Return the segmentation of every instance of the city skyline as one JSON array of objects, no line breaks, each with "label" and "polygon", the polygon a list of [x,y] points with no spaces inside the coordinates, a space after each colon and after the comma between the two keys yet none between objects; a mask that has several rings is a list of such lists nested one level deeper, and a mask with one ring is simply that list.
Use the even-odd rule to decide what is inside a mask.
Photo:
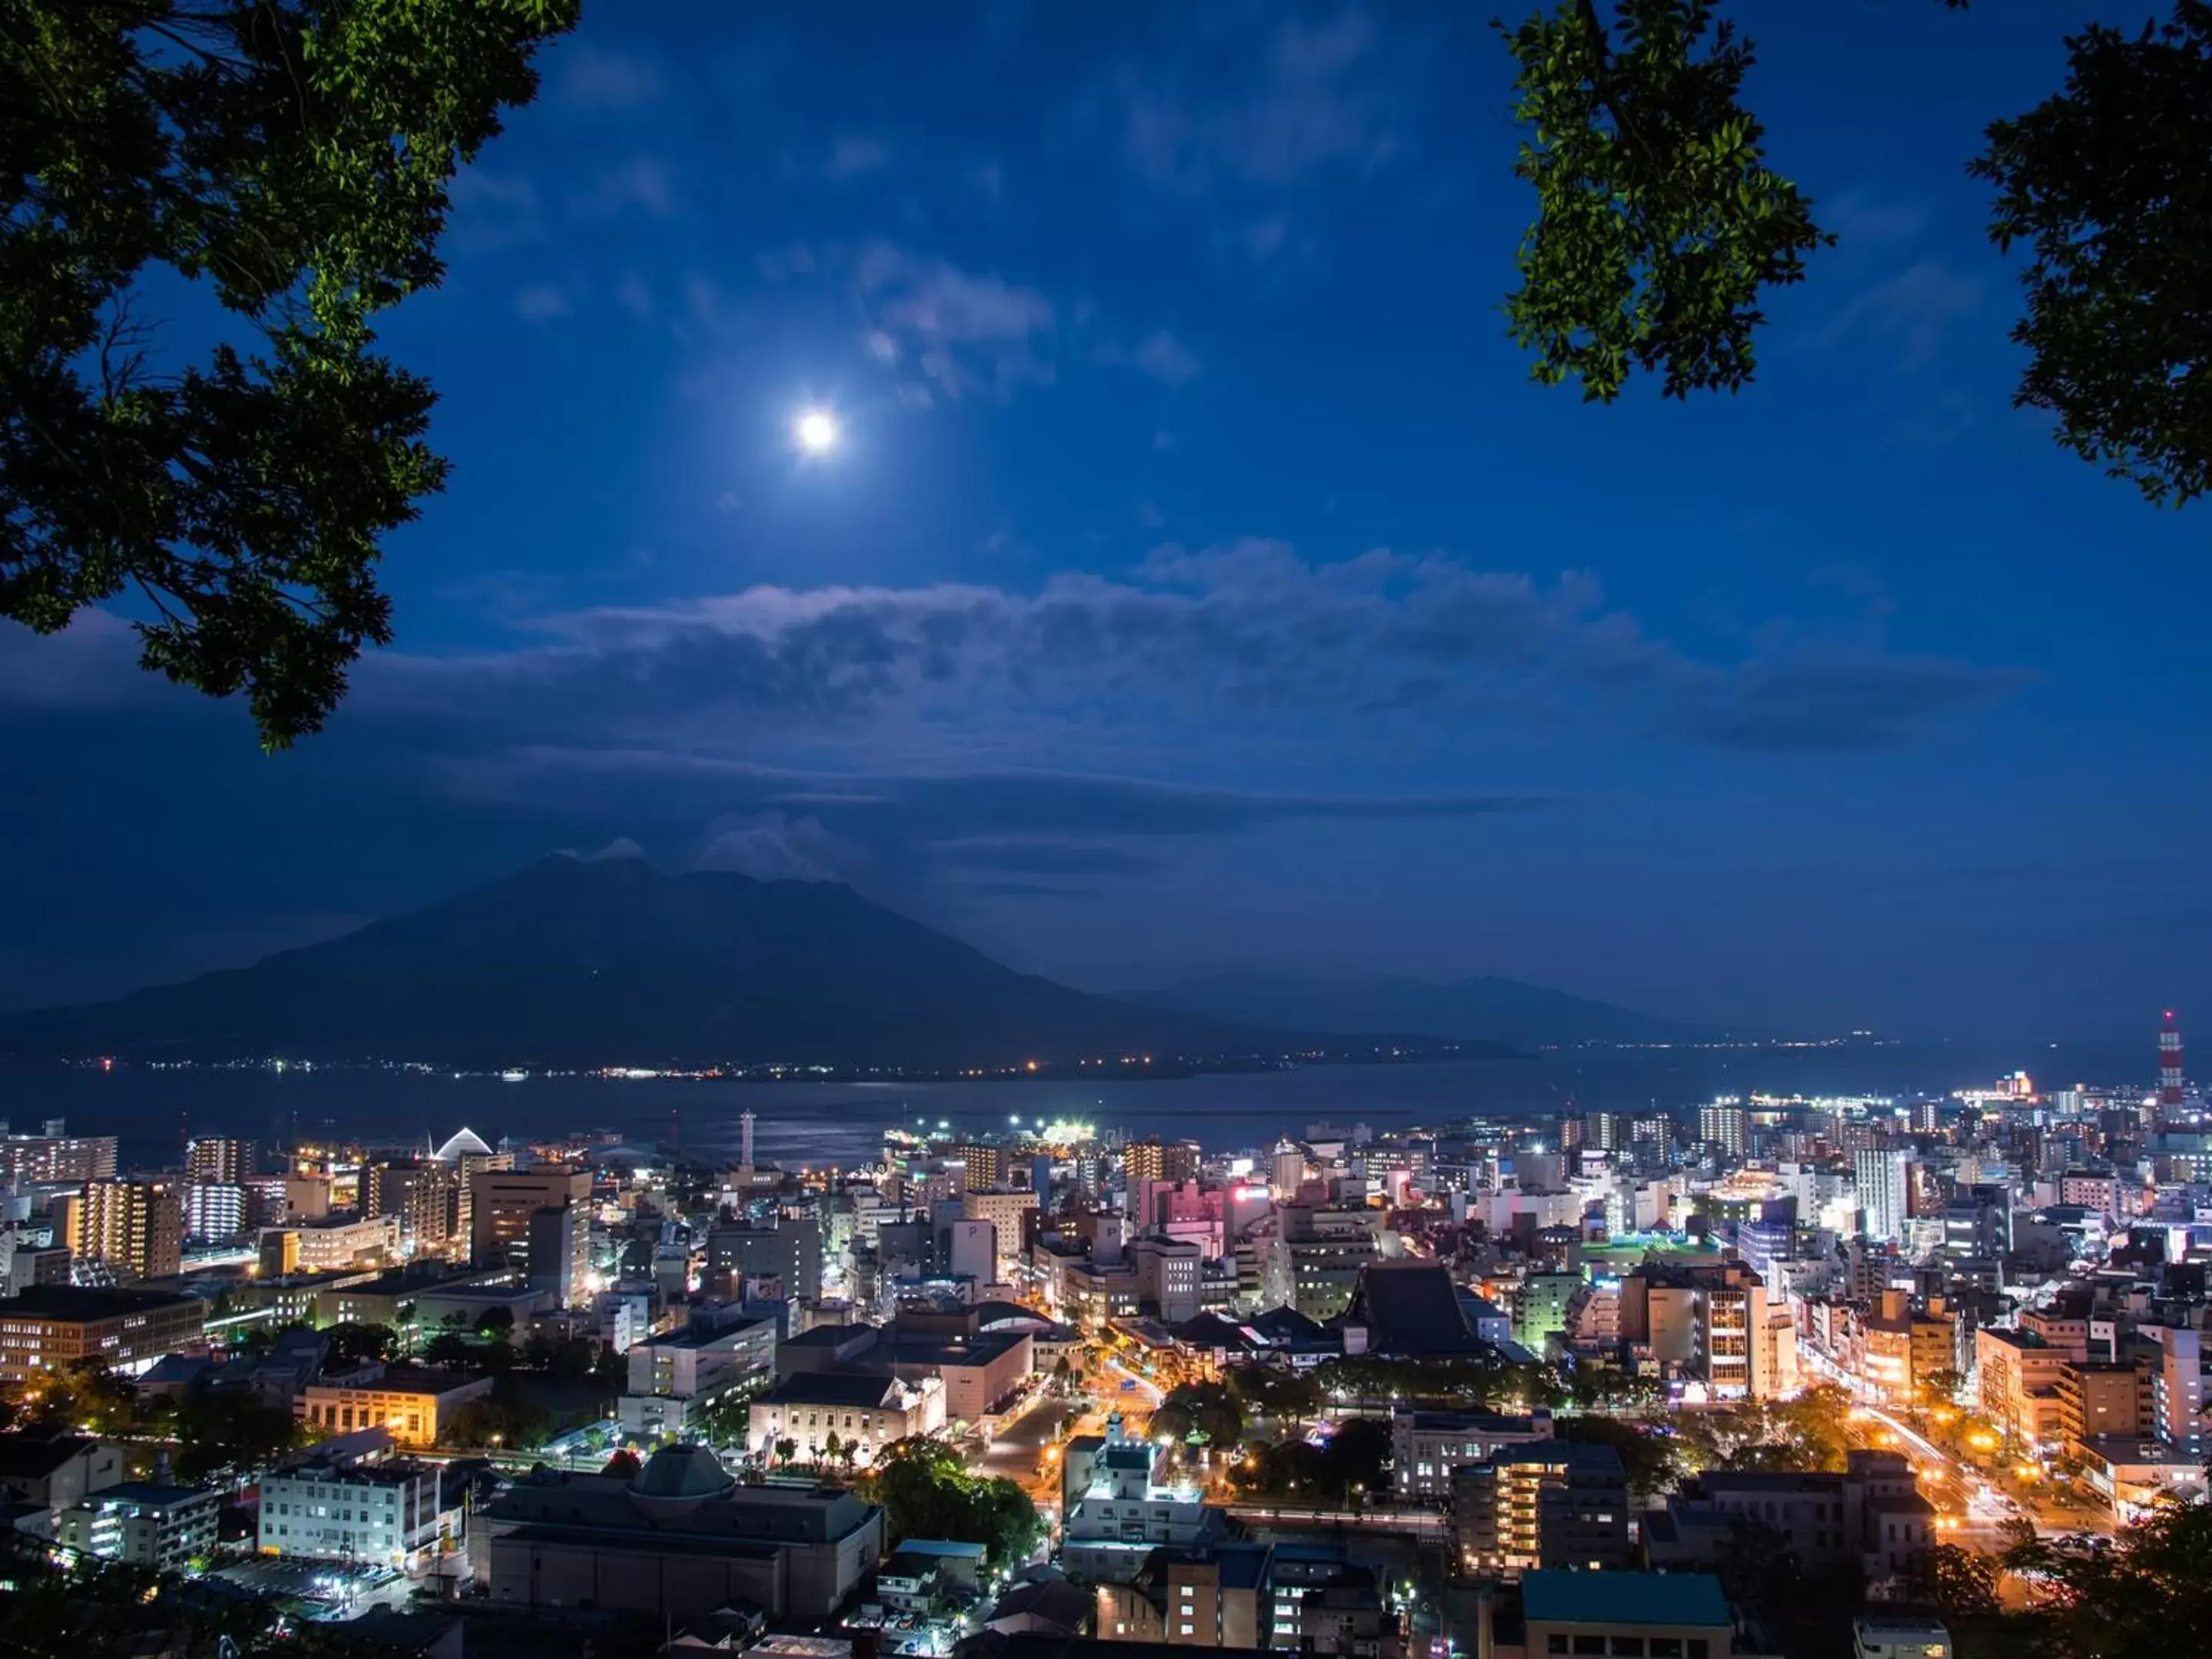
[{"label": "city skyline", "polygon": [[[2041,420],[2010,410],[2012,276],[1984,241],[1986,191],[1961,172],[1984,125],[2056,86],[2072,8],[1743,8],[1770,143],[1842,237],[1771,298],[1759,380],[1736,398],[1597,407],[1532,385],[1496,310],[1531,198],[1511,175],[1508,59],[1478,15],[1438,5],[1218,14],[975,11],[964,27],[921,28],[880,8],[860,31],[800,11],[598,10],[544,56],[544,91],[455,183],[446,280],[380,325],[389,349],[440,386],[434,437],[458,471],[384,559],[398,630],[323,735],[265,758],[243,716],[136,674],[119,611],[42,641],[0,623],[1,858],[31,872],[0,949],[0,1008],[97,997],[255,957],[429,902],[552,852],[635,845],[661,866],[840,880],[1023,969],[1108,992],[1300,960],[1346,976],[1504,975],[1681,1019],[1802,1031],[1864,1025],[1909,1036],[2126,1036],[2152,1007],[2212,1006],[2202,951],[2212,796],[2198,766],[2212,672],[2179,641],[2212,596],[2196,527],[2051,448]],[[793,423],[814,409],[835,418],[827,449],[799,445]]]}]

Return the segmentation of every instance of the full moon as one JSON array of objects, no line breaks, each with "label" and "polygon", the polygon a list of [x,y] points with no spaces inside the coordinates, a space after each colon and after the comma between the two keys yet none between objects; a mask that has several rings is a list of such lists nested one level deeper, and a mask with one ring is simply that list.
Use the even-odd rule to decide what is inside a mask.
[{"label": "full moon", "polygon": [[823,455],[835,447],[838,435],[836,422],[828,412],[818,410],[810,410],[800,413],[794,424],[794,435],[800,448],[808,453]]}]

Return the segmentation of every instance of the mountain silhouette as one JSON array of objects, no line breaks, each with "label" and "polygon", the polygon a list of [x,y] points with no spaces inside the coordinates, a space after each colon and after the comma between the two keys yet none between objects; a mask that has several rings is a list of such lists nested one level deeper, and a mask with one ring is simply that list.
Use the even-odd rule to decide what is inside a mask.
[{"label": "mountain silhouette", "polygon": [[966,945],[833,884],[759,880],[730,872],[664,875],[641,859],[555,857],[428,908],[369,925],[343,937],[100,1004],[0,1016],[0,1053],[33,1055],[415,1060],[455,1065],[597,1066],[696,1063],[941,1066],[1010,1065],[1143,1054],[1194,1061],[1287,1052],[1291,1038],[1188,1012],[1146,1007],[1084,993],[1005,967]]},{"label": "mountain silhouette", "polygon": [[1502,1041],[1510,1044],[1695,1041],[1717,1033],[1504,977],[1480,976],[1444,983],[1395,977],[1341,981],[1269,975],[1225,975],[1188,981],[1133,996],[1135,1001],[1230,1022],[1324,1034],[1374,1031],[1410,1032],[1443,1041]]}]

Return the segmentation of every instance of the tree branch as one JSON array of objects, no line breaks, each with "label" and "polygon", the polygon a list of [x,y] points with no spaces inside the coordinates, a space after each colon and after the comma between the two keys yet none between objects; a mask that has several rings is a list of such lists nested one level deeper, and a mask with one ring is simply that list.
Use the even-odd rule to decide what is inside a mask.
[{"label": "tree branch", "polygon": [[1617,97],[1612,75],[1608,32],[1597,14],[1595,0],[1576,0],[1576,13],[1589,38],[1595,61],[1591,80],[1593,91],[1620,131],[1655,171],[1663,171],[1659,158],[1637,122],[1631,119]]}]

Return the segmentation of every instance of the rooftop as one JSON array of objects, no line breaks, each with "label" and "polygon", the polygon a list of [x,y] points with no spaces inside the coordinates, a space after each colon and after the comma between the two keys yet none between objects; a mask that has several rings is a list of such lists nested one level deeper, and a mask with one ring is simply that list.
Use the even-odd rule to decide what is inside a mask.
[{"label": "rooftop", "polygon": [[331,1388],[342,1387],[391,1393],[444,1394],[483,1381],[488,1373],[402,1364],[386,1365],[381,1375],[364,1381],[356,1381],[349,1375],[323,1379],[310,1386]]},{"label": "rooftop", "polygon": [[1472,1331],[1449,1272],[1441,1263],[1425,1261],[1371,1261],[1364,1265],[1346,1318],[1366,1322],[1375,1332],[1370,1351],[1413,1357],[1480,1352],[1486,1346]]},{"label": "rooftop", "polygon": [[1939,1620],[1926,1615],[1885,1613],[1867,1613],[1857,1616],[1854,1620],[1854,1630],[1883,1642],[1927,1640],[1948,1644],[1950,1638],[1947,1627]]},{"label": "rooftop", "polygon": [[198,1304],[204,1308],[199,1298],[169,1293],[49,1284],[30,1285],[8,1302],[10,1316],[90,1322]]},{"label": "rooftop", "polygon": [[94,1439],[65,1435],[49,1438],[25,1433],[0,1433],[0,1478],[38,1478],[46,1476],[99,1444]]},{"label": "rooftop", "polygon": [[1527,1573],[1521,1581],[1525,1613],[1529,1622],[1730,1627],[1734,1622],[1717,1577],[1710,1574],[1619,1571],[1588,1572],[1537,1571]]},{"label": "rooftop", "polygon": [[465,1127],[459,1131],[432,1155],[436,1160],[448,1162],[453,1161],[463,1156],[490,1156],[493,1150],[470,1129]]},{"label": "rooftop", "polygon": [[2084,1437],[2079,1443],[2088,1458],[2111,1464],[2196,1468],[2203,1458],[2154,1438],[2110,1435]]},{"label": "rooftop", "polygon": [[955,1540],[907,1539],[899,1545],[900,1553],[981,1560],[987,1553],[986,1547],[979,1543]]},{"label": "rooftop", "polygon": [[216,1491],[191,1486],[134,1481],[100,1489],[88,1496],[88,1504],[127,1504],[149,1508],[167,1508],[202,1501],[219,1502],[222,1495]]},{"label": "rooftop", "polygon": [[826,1371],[796,1373],[757,1397],[754,1404],[764,1406],[795,1405],[860,1408],[880,1408],[896,1383],[882,1373]]}]

